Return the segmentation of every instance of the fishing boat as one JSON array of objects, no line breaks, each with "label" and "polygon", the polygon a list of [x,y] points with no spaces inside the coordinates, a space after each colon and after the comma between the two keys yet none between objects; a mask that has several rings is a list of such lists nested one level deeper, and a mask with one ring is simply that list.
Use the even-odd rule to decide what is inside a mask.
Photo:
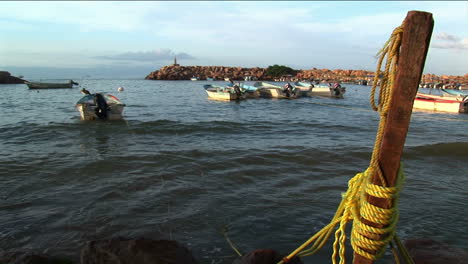
[{"label": "fishing boat", "polygon": [[298,89],[302,92],[300,93],[307,94],[304,96],[319,96],[328,97],[339,98],[343,98],[344,93],[346,92],[346,88],[340,86],[332,87],[324,85],[313,85],[309,83],[301,82],[295,82],[294,84],[297,90]]},{"label": "fishing boat", "polygon": [[233,87],[228,87],[230,86],[225,87],[216,85],[208,84],[207,84],[203,86],[209,98],[217,100],[228,100],[226,101],[235,100],[240,100],[245,99],[245,97],[240,89],[236,89]]},{"label": "fishing boat", "polygon": [[309,83],[301,82],[298,81],[294,83],[294,85],[295,89],[304,97],[308,97],[312,95],[312,88],[315,86]]},{"label": "fishing boat", "polygon": [[73,88],[73,85],[78,85],[78,83],[77,83],[72,80],[68,81],[70,82],[62,83],[54,83],[34,82],[25,82],[25,83],[29,88],[30,89],[56,89],[69,88]]},{"label": "fishing boat", "polygon": [[468,113],[468,97],[446,97],[438,95],[434,95],[421,93],[418,92],[414,101],[413,109],[418,109],[436,111],[458,113]]},{"label": "fishing boat", "polygon": [[441,89],[442,95],[442,96],[447,97],[459,97],[463,98],[468,96],[468,93],[461,91],[462,90]]},{"label": "fishing boat", "polygon": [[[242,92],[245,99],[259,98],[260,96],[260,94],[257,87],[249,85],[244,84],[246,83],[240,83],[240,81],[237,85],[239,86]],[[233,87],[234,85],[234,83],[228,83],[227,86],[229,87]]]},{"label": "fishing boat", "polygon": [[267,98],[288,99],[294,99],[300,97],[300,93],[297,93],[295,89],[293,88],[289,90],[286,90],[285,88],[265,82],[257,82],[252,85],[256,87],[260,95],[260,97]]},{"label": "fishing boat", "polygon": [[82,97],[76,104],[77,109],[80,114],[81,120],[87,120],[85,121],[101,119],[106,120],[120,120],[123,118],[122,115],[125,105],[116,97],[110,94],[102,93],[96,93],[94,94],[88,94]]}]

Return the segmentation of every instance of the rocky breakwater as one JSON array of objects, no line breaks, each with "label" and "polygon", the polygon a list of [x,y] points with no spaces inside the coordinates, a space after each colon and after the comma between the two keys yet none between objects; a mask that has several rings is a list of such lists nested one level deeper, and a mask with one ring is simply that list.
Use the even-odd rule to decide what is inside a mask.
[{"label": "rocky breakwater", "polygon": [[234,67],[216,66],[185,66],[171,65],[163,67],[159,70],[152,72],[144,78],[150,80],[189,80],[193,77],[196,77],[200,80],[204,80],[207,78],[212,78],[216,80],[223,80],[226,78],[233,80],[244,80],[245,77],[250,77],[251,79],[262,80],[268,80],[272,78],[265,75],[266,69],[257,67],[253,68]]},{"label": "rocky breakwater", "polygon": [[374,72],[362,70],[347,70],[337,69],[333,70],[327,69],[320,69],[315,68],[307,70],[302,70],[298,72],[297,77],[299,79],[309,79],[332,80],[338,80],[346,82],[350,81],[354,81],[362,79],[369,79],[369,76],[373,76]]},{"label": "rocky breakwater", "polygon": [[5,71],[0,71],[0,84],[21,84],[25,83],[25,80],[22,79],[11,75],[9,72]]}]

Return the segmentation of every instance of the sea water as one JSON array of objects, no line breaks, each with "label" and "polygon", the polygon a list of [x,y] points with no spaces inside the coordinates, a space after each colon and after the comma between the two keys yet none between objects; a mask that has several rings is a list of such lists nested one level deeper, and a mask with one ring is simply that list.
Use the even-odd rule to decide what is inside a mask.
[{"label": "sea water", "polygon": [[[208,99],[203,87],[204,81],[96,80],[78,80],[81,86],[71,89],[29,90],[26,85],[1,85],[0,112],[0,249],[52,254],[77,260],[82,246],[88,240],[113,238],[118,236],[160,239],[174,239],[187,246],[201,263],[231,263],[236,254],[220,231],[227,228],[227,236],[242,253],[261,248],[273,248],[285,254],[293,250],[330,221],[350,178],[366,169],[369,164],[379,120],[378,114],[370,109],[369,98],[370,87],[347,84],[344,99],[313,97],[294,100],[256,99],[234,102],[221,102]],[[402,160],[407,178],[401,194],[398,233],[401,238],[430,238],[447,243],[454,247],[468,248],[467,224],[468,174],[468,115],[414,111],[412,117]],[[74,104],[81,98],[80,88],[113,94],[126,104],[123,121],[81,121]],[[315,256],[303,258],[305,263],[329,263],[332,250],[329,244]],[[123,92],[116,92],[119,86],[125,87]]]}]

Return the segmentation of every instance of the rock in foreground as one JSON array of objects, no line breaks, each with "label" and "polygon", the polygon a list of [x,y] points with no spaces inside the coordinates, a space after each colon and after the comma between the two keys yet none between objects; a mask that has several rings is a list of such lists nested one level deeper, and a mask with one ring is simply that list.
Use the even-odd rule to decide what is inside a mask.
[{"label": "rock in foreground", "polygon": [[81,264],[192,264],[197,263],[188,249],[180,245],[176,241],[170,240],[154,240],[141,238],[137,239],[116,238],[116,239],[93,241],[87,242],[81,252]]},{"label": "rock in foreground", "polygon": [[453,248],[446,244],[430,239],[408,239],[404,244],[408,251],[410,255],[413,259],[415,264],[462,264],[468,262],[468,252],[465,250],[457,248]]}]

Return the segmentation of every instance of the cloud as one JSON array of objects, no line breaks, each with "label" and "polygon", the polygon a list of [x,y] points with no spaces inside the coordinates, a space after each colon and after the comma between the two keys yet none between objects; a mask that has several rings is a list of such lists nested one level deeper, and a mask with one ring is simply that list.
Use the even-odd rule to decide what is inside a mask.
[{"label": "cloud", "polygon": [[184,52],[180,53],[176,53],[169,49],[160,49],[158,50],[142,52],[128,52],[114,55],[100,56],[92,57],[98,59],[113,60],[130,61],[149,62],[165,60],[172,60],[175,56],[180,59],[191,60],[196,58]]},{"label": "cloud", "polygon": [[463,40],[459,41],[453,41],[453,40],[442,42],[438,42],[431,45],[431,47],[435,48],[444,49],[458,49],[456,50],[464,49],[468,49],[468,38],[464,38]]},{"label": "cloud", "polygon": [[460,40],[460,38],[454,35],[451,35],[444,32],[441,32],[435,36],[436,40],[442,40],[434,43],[430,46],[434,48],[445,49],[453,49],[457,50],[464,49],[468,49],[468,38],[463,38],[465,39]]},{"label": "cloud", "polygon": [[442,32],[436,35],[437,40],[438,39],[450,41],[458,41],[459,39],[459,38],[453,35],[450,35],[444,32]]}]

